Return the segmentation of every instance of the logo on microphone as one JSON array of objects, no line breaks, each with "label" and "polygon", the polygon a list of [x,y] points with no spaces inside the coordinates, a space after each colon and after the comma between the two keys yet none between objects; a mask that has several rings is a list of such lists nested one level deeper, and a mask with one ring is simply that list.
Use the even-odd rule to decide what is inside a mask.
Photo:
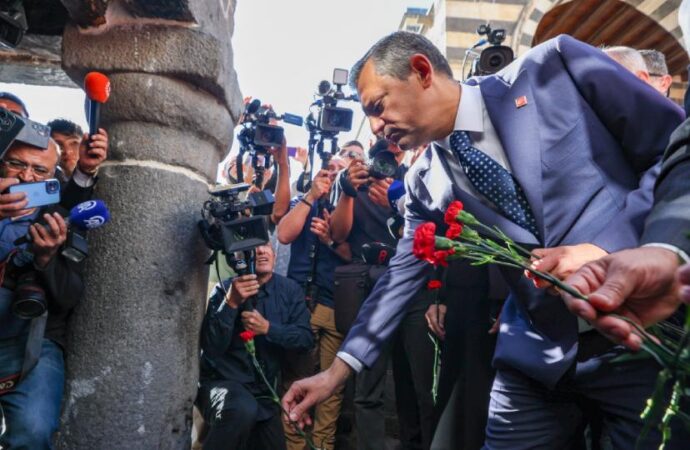
[{"label": "logo on microphone", "polygon": [[78,204],[76,207],[79,213],[90,210],[96,207],[97,203],[96,201],[92,200],[88,201]]},{"label": "logo on microphone", "polygon": [[96,216],[90,217],[84,220],[84,224],[87,229],[91,229],[100,227],[106,223],[106,218],[102,216],[98,215]]}]

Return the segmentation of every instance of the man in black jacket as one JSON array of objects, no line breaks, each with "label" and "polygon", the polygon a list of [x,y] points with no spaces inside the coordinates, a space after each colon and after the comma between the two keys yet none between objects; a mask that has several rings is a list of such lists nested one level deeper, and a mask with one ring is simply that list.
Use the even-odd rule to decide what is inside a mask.
[{"label": "man in black jacket", "polygon": [[305,305],[303,291],[297,283],[273,272],[275,256],[270,244],[256,248],[256,273],[236,277],[218,285],[210,299],[201,330],[201,376],[196,403],[210,428],[203,444],[203,449],[236,449],[277,450],[286,448],[278,405],[272,401],[270,392],[256,370],[240,336],[241,331],[248,330],[255,334],[256,354],[265,376],[274,387],[279,385],[278,380],[285,350],[307,351],[313,347],[313,337],[309,323],[310,315]]},{"label": "man in black jacket", "polygon": [[[2,283],[0,290],[0,368],[5,370],[12,365],[22,369],[23,377],[19,383],[5,386],[9,390],[0,396],[0,404],[7,430],[0,438],[0,448],[52,449],[51,436],[57,430],[64,382],[63,350],[67,318],[83,294],[82,265],[64,257],[60,251],[67,238],[67,224],[59,213],[50,213],[48,208],[27,208],[27,199],[23,192],[11,193],[5,192],[9,187],[17,184],[43,181],[54,177],[59,157],[58,146],[51,139],[46,150],[17,141],[13,143],[3,157],[0,173],[0,252]],[[44,292],[47,309],[47,319],[39,326],[40,319],[27,319],[19,316],[12,306],[20,296],[28,292]],[[72,179],[62,193],[62,204],[68,207],[88,198],[91,193],[90,187],[80,187]],[[15,245],[15,240],[26,235],[32,237],[29,244]],[[36,356],[31,358],[27,349],[32,348],[35,342]],[[34,367],[25,367],[29,360],[37,361]],[[45,333],[40,332],[45,325]]]}]

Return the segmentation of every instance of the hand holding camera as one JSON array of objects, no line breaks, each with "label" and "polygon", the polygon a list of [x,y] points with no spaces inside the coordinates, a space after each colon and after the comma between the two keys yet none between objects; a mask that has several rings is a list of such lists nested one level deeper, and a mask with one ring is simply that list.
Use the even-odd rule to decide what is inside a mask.
[{"label": "hand holding camera", "polygon": [[373,203],[386,209],[390,209],[390,205],[388,197],[388,190],[393,182],[393,178],[386,178],[384,179],[376,179],[372,181],[369,187],[368,194]]},{"label": "hand holding camera", "polygon": [[363,186],[367,184],[369,180],[369,172],[368,168],[364,162],[360,159],[354,159],[350,165],[347,171],[347,180],[352,187],[356,190],[358,190]]},{"label": "hand holding camera", "polygon": [[327,196],[330,191],[331,187],[331,181],[329,175],[329,171],[325,169],[321,169],[317,174],[313,181],[309,192],[308,193],[313,201],[315,201],[325,196]]},{"label": "hand holding camera", "polygon": [[256,274],[248,274],[235,277],[232,282],[231,288],[226,299],[227,304],[231,307],[235,309],[239,308],[245,301],[259,292],[260,285]]},{"label": "hand holding camera", "polygon": [[324,244],[329,245],[332,241],[330,234],[330,214],[325,208],[323,211],[323,218],[317,217],[312,218],[312,221],[310,226],[310,230],[313,234],[317,236],[320,242]]},{"label": "hand holding camera", "polygon": [[45,226],[38,223],[32,224],[29,229],[29,233],[32,238],[33,246],[34,262],[37,267],[42,268],[46,266],[49,262],[57,253],[59,249],[65,242],[67,238],[67,225],[63,217],[57,212],[52,214],[44,214]]}]

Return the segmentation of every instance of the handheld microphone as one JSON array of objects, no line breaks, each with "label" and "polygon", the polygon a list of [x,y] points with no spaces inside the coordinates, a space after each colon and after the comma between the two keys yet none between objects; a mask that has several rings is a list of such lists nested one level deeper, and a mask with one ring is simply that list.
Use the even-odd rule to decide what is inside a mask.
[{"label": "handheld microphone", "polygon": [[257,112],[261,106],[261,103],[259,99],[254,99],[252,102],[246,105],[246,113],[249,114],[253,114]]},{"label": "handheld microphone", "polygon": [[[101,200],[90,200],[77,205],[70,210],[69,215],[64,219],[69,227],[74,227],[83,231],[98,228],[106,224],[110,219],[110,213],[105,203]],[[32,241],[31,235],[27,233],[25,236],[21,237],[14,241],[15,246],[21,245]],[[62,214],[63,210],[58,212]]]},{"label": "handheld microphone", "polygon": [[319,95],[325,95],[330,91],[331,87],[331,86],[330,82],[326,80],[323,80],[319,83],[318,87],[318,91]]},{"label": "handheld microphone", "polygon": [[90,137],[97,133],[100,125],[100,111],[101,105],[108,101],[111,90],[111,85],[107,76],[98,72],[89,72],[84,79],[84,87],[88,100],[88,120]]}]

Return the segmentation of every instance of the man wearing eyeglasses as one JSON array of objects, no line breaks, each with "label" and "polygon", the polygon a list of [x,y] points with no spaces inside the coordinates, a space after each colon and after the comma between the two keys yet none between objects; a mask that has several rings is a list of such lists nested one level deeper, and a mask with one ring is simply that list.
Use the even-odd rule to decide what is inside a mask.
[{"label": "man wearing eyeglasses", "polygon": [[344,160],[347,168],[354,159],[364,160],[364,149],[362,145],[359,141],[354,140],[345,143],[340,149],[337,155]]},{"label": "man wearing eyeglasses", "polygon": [[[57,429],[64,384],[64,367],[63,350],[67,318],[83,294],[82,265],[64,257],[59,251],[67,239],[67,225],[62,216],[46,207],[42,208],[28,208],[26,194],[22,192],[8,193],[9,186],[47,180],[55,177],[60,155],[58,145],[51,139],[46,149],[38,148],[16,140],[10,147],[0,163],[0,313],[0,369],[12,366],[22,368],[22,378],[7,392],[0,391],[0,448],[19,448],[42,449],[52,448],[51,439]],[[11,308],[22,287],[25,274],[31,275],[31,288],[44,292],[48,315],[44,320],[45,331],[34,338],[37,320],[21,318]],[[62,191],[62,206],[68,207],[89,198],[92,190],[72,179]],[[93,184],[93,178],[88,173],[94,174],[107,152],[107,148],[97,150],[96,164],[92,158],[82,169],[83,176]],[[16,239],[27,235],[31,237],[30,244],[15,245]],[[28,347],[36,349],[35,357],[29,357]]]}]

